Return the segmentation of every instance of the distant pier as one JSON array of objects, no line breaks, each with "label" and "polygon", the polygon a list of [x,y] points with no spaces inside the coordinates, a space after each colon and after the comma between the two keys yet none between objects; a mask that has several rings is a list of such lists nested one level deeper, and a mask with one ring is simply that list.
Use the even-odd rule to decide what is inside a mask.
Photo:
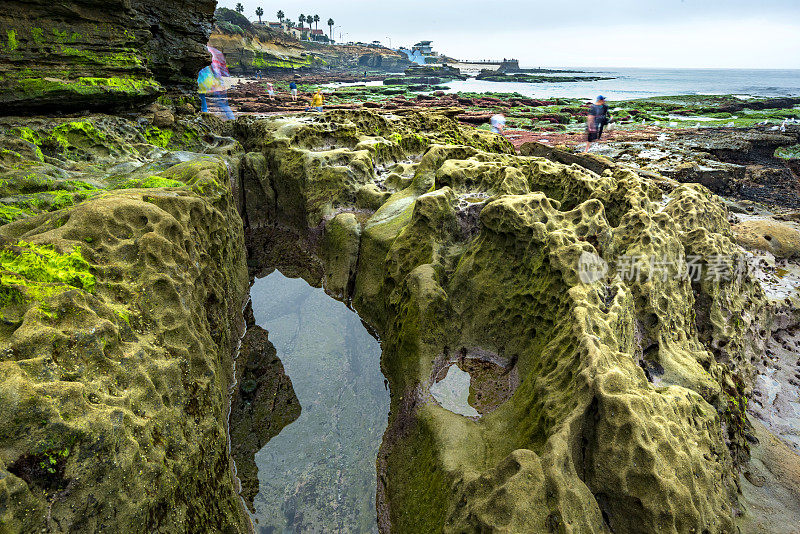
[{"label": "distant pier", "polygon": [[483,70],[506,72],[516,72],[520,70],[519,64],[519,60],[513,59],[505,59],[501,60],[461,60],[448,63],[449,65],[459,69],[463,73],[470,74],[474,73],[476,74]]}]

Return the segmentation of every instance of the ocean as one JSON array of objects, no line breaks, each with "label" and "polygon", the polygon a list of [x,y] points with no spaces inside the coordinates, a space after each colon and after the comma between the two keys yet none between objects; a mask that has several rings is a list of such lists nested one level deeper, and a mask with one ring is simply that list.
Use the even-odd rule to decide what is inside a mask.
[{"label": "ocean", "polygon": [[[612,76],[616,79],[587,82],[549,83],[523,83],[479,81],[473,78],[463,81],[453,81],[443,84],[450,88],[447,92],[517,92],[530,97],[548,98],[553,97],[580,98],[593,98],[601,94],[610,100],[623,100],[661,96],[684,95],[705,95],[728,94],[768,97],[800,96],[800,70],[734,69],[663,69],[586,67],[573,69],[586,71],[585,76]],[[570,76],[573,74],[553,74],[553,76]]]}]

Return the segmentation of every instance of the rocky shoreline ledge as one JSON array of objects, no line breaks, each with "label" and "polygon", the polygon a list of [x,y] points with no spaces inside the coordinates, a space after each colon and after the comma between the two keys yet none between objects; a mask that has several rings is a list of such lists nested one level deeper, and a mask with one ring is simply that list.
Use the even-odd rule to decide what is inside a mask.
[{"label": "rocky shoreline ledge", "polygon": [[[156,108],[136,121],[100,115],[81,119],[3,118],[4,168],[6,224],[0,228],[3,253],[2,469],[3,521],[13,532],[34,525],[53,530],[196,531],[214,523],[239,532],[248,528],[228,465],[225,425],[234,349],[241,331],[248,275],[279,267],[349,302],[383,339],[383,369],[393,393],[390,419],[378,463],[380,525],[383,532],[416,530],[456,532],[478,528],[543,531],[568,525],[589,531],[657,531],[667,528],[730,532],[736,525],[770,521],[758,491],[788,482],[770,478],[769,458],[791,446],[768,439],[762,424],[778,429],[759,377],[771,374],[770,343],[791,343],[799,321],[796,285],[779,299],[765,277],[792,277],[796,264],[797,228],[761,212],[763,225],[730,226],[735,214],[704,187],[632,171],[599,156],[547,154],[521,156],[501,137],[460,125],[444,111],[390,113],[347,110],[221,123],[212,117],[174,116],[175,109]],[[613,264],[620,254],[693,254],[707,266],[715,255],[744,253],[736,241],[773,259],[773,265],[740,280],[624,280],[618,275],[583,284],[577,270],[581,253],[593,253]],[[433,378],[463,352],[515,371],[520,385],[477,420],[450,413],[429,392]],[[254,400],[287,391],[279,364],[253,330],[234,387],[234,413],[262,413],[276,421],[273,431],[258,438],[248,422],[230,431],[241,463],[293,416],[284,409],[265,413]],[[744,410],[757,391],[763,424]],[[243,491],[253,496],[252,470],[240,469]]]},{"label": "rocky shoreline ledge", "polygon": [[[526,99],[520,95],[422,95],[409,99],[407,88],[345,89],[325,113],[296,113],[282,102],[266,103],[255,87],[242,86],[235,97],[244,115],[229,123],[198,111],[187,76],[210,29],[213,3],[197,0],[176,11],[201,15],[187,31],[148,22],[163,9],[146,2],[99,6],[99,26],[68,6],[52,7],[81,32],[66,33],[39,3],[24,19],[0,16],[4,50],[0,74],[12,80],[0,92],[0,101],[31,114],[0,119],[0,532],[252,532],[249,514],[259,489],[254,454],[303,411],[275,348],[247,305],[249,283],[274,269],[309,282],[350,305],[382,342],[381,369],[391,392],[391,412],[376,463],[378,529],[387,532],[780,532],[800,523],[800,442],[797,438],[800,372],[800,231],[797,126],[775,123],[796,113],[797,101],[703,96],[650,99],[620,104],[619,123],[668,123],[623,131],[599,153],[581,154],[568,145],[585,112],[578,101]],[[453,367],[470,376],[469,412],[462,416],[439,403],[436,387]],[[533,137],[508,139],[475,127],[500,106]],[[51,53],[70,68],[47,80],[35,59]],[[703,115],[734,124],[716,129],[671,127]],[[186,53],[186,65],[172,63],[167,48],[147,59],[154,38]],[[120,109],[116,115],[85,111],[96,95],[101,109]],[[122,50],[135,64],[114,62]]]}]

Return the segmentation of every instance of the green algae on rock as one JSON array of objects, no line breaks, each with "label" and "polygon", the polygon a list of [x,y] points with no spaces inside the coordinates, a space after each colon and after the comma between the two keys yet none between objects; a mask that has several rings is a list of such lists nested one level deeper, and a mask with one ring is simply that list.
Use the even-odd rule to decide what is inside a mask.
[{"label": "green algae on rock", "polygon": [[[225,452],[225,406],[247,277],[243,245],[246,237],[252,273],[284,264],[353,306],[382,339],[382,369],[391,387],[391,413],[378,460],[377,510],[381,532],[707,531],[732,533],[739,523],[736,468],[748,460],[750,428],[744,413],[769,319],[761,287],[748,276],[692,281],[643,263],[638,277],[621,276],[619,257],[670,258],[698,257],[703,265],[738,252],[725,205],[704,186],[651,179],[603,159],[546,152],[519,156],[504,138],[458,125],[450,110],[393,112],[360,111],[243,119],[224,127],[237,141],[213,133],[211,119],[178,120],[168,127],[109,118],[0,121],[8,152],[0,160],[3,217],[13,220],[0,228],[3,276],[18,280],[13,297],[4,298],[0,328],[0,416],[0,496],[3,524],[18,532],[30,516],[40,528],[195,531],[211,528],[246,529]],[[245,347],[235,401],[245,408],[254,393],[281,381],[265,335]],[[479,392],[488,399],[480,418],[466,418],[439,405],[430,387],[450,364],[469,372],[473,408]],[[233,454],[241,465],[243,497],[257,491],[247,455],[291,419],[288,388],[281,386],[287,410],[261,416],[277,418],[267,433],[231,430]],[[611,270],[586,283],[578,269],[584,253],[604,260]],[[255,376],[267,359],[271,375]]]}]

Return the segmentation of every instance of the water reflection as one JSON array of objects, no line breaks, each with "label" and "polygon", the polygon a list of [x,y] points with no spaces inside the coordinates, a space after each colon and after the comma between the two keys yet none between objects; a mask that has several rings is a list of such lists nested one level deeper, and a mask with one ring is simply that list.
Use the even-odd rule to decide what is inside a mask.
[{"label": "water reflection", "polygon": [[358,316],[344,305],[298,279],[290,279],[277,272],[255,282],[251,292],[256,323],[268,330],[302,407],[301,417],[285,428],[255,456],[259,470],[260,490],[254,501],[257,532],[268,533],[377,532],[375,505],[376,477],[376,456],[387,421],[389,398],[379,366],[380,345],[364,328]]},{"label": "water reflection", "polygon": [[440,381],[433,384],[430,388],[430,392],[439,404],[444,408],[454,413],[466,416],[475,417],[479,417],[480,414],[468,401],[471,377],[470,374],[462,370],[456,365],[451,365],[446,371],[446,376]]}]

